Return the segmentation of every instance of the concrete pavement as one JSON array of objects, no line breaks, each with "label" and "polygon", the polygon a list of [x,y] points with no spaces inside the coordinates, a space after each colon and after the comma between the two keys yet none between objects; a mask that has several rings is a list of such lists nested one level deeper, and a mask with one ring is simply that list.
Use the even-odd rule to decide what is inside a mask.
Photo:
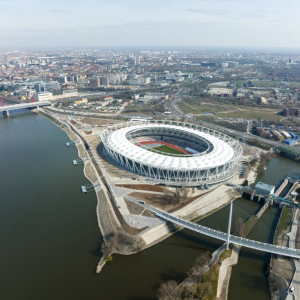
[{"label": "concrete pavement", "polygon": [[[291,287],[294,287],[295,289],[293,293],[289,292],[288,293],[286,300],[300,300],[300,264],[299,260],[295,259],[293,259],[295,270],[295,272],[291,283],[289,287],[289,291]],[[295,248],[296,250],[296,239],[299,222],[299,217],[300,213],[299,209],[297,209],[295,215],[292,225],[291,230],[291,232],[287,234],[289,237],[289,247],[291,248]]]}]

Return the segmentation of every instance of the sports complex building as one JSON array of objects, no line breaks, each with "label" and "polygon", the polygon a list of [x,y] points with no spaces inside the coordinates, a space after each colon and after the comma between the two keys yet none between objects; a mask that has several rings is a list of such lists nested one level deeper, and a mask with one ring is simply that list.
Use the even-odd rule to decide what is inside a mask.
[{"label": "sports complex building", "polygon": [[228,179],[237,173],[239,160],[242,154],[242,147],[238,141],[220,132],[205,127],[187,123],[167,121],[158,121],[150,120],[141,122],[128,122],[112,126],[103,131],[100,135],[100,137],[104,145],[104,154],[109,158],[111,162],[128,171],[154,180],[158,182],[177,185],[186,181],[189,185],[196,185],[210,183],[216,183]]}]

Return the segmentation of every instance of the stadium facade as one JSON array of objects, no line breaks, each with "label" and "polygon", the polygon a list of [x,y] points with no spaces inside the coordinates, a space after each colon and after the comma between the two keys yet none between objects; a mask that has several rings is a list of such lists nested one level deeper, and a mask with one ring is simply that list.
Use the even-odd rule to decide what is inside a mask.
[{"label": "stadium facade", "polygon": [[[238,141],[220,132],[201,126],[188,123],[169,121],[158,121],[150,120],[145,122],[128,122],[112,126],[103,131],[100,135],[100,137],[104,145],[104,153],[113,163],[124,169],[136,174],[150,178],[157,182],[179,185],[185,182],[189,185],[211,184],[226,180],[235,175],[238,169],[238,165],[242,152],[242,147]],[[179,146],[185,149],[191,149],[196,150],[192,153],[188,154],[172,154],[153,149],[147,149],[142,144],[150,141],[157,143],[163,142]]]}]

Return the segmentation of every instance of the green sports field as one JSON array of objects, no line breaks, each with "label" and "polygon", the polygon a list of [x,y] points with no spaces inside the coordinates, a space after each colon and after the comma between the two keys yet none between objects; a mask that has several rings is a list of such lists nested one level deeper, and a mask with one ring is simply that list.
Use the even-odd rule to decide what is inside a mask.
[{"label": "green sports field", "polygon": [[152,150],[157,150],[163,152],[167,154],[184,154],[184,153],[180,151],[165,145],[161,145],[163,146],[159,146],[151,149],[147,149],[151,151]]}]

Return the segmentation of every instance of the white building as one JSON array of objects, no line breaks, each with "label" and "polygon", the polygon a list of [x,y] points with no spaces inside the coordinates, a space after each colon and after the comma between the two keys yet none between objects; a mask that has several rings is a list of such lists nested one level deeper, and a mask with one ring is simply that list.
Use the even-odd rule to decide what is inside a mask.
[{"label": "white building", "polygon": [[258,182],[255,186],[256,191],[257,190],[260,190],[265,192],[269,194],[274,194],[275,190],[275,186],[267,184],[262,182]]},{"label": "white building", "polygon": [[100,103],[99,102],[99,106],[102,108],[111,104],[111,100],[106,100],[108,101],[104,101]]},{"label": "white building", "polygon": [[139,98],[139,94],[132,94],[131,97],[132,100],[138,100]]},{"label": "white building", "polygon": [[134,63],[135,61],[135,65],[140,65],[140,56],[135,56]]},{"label": "white building", "polygon": [[145,94],[143,98],[146,100],[146,99],[149,100],[166,100],[170,97],[168,95],[161,93],[151,93],[149,92]]},{"label": "white building", "polygon": [[129,79],[129,85],[143,85],[150,84],[150,77],[143,77],[139,76],[135,76]]},{"label": "white building", "polygon": [[45,86],[45,90],[59,90],[60,88],[59,82],[55,81],[51,81],[49,82],[45,82],[44,85]]},{"label": "white building", "polygon": [[54,95],[52,96],[52,100],[56,100],[61,99],[72,97],[78,97],[78,91],[77,89],[74,89],[70,90],[65,90],[60,94]]},{"label": "white building", "polygon": [[50,92],[40,92],[38,93],[34,93],[33,95],[33,99],[36,101],[51,101],[53,97],[53,94]]},{"label": "white building", "polygon": [[143,79],[143,83],[144,85],[149,84],[150,84],[151,80],[150,77],[144,77]]},{"label": "white building", "polygon": [[129,79],[129,85],[140,85],[141,83],[141,78],[137,76],[135,76]]},{"label": "white building", "polygon": [[281,135],[285,136],[283,137],[287,139],[291,138],[291,136],[288,132],[282,130],[280,133],[281,133]]}]

